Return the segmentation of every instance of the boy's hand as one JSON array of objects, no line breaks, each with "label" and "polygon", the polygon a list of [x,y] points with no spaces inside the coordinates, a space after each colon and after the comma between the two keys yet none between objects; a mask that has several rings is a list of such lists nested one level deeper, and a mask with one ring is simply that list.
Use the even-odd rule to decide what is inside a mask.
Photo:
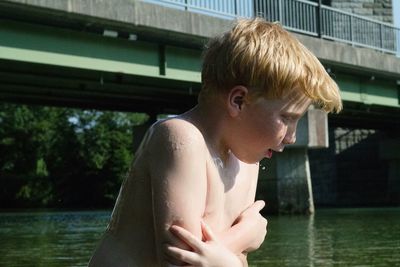
[{"label": "boy's hand", "polygon": [[250,252],[255,250],[259,248],[263,242],[267,233],[267,226],[268,222],[259,212],[265,207],[265,202],[261,200],[257,200],[259,201],[254,202],[251,206],[241,213],[241,214],[236,220],[234,224],[235,225],[241,224],[241,228],[246,232],[243,233],[249,241],[247,247],[246,252]]},{"label": "boy's hand", "polygon": [[165,253],[170,257],[185,262],[190,266],[207,267],[241,267],[248,264],[242,263],[238,256],[236,255],[220,243],[209,227],[203,222],[201,224],[203,235],[205,242],[199,239],[191,233],[178,225],[171,226],[171,231],[174,235],[187,244],[192,248],[192,251],[186,250],[169,245],[165,245]]}]

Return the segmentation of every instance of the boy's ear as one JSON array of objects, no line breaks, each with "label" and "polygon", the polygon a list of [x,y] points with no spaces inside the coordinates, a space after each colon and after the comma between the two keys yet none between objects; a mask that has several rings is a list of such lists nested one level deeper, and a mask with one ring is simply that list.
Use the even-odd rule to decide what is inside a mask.
[{"label": "boy's ear", "polygon": [[234,86],[230,91],[228,95],[228,106],[229,114],[234,117],[236,117],[242,110],[244,103],[245,105],[246,98],[248,94],[249,93],[247,88],[243,86]]}]

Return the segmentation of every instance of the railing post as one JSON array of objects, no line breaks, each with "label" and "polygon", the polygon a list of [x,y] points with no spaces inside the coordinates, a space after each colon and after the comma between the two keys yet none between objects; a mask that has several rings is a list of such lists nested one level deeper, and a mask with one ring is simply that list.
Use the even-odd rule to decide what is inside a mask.
[{"label": "railing post", "polygon": [[[396,46],[394,51],[399,58],[400,56],[400,29],[398,28],[395,29]],[[399,99],[399,105],[400,103],[400,88],[399,91],[399,95],[398,93]]]},{"label": "railing post", "polygon": [[317,29],[318,37],[321,38],[322,38],[323,31],[322,22],[322,0],[318,0],[317,13],[316,19],[317,25]]},{"label": "railing post", "polygon": [[351,45],[354,46],[354,40],[353,42],[354,37],[354,33],[353,26],[354,22],[353,24],[353,17],[354,16],[350,15],[350,37]]},{"label": "railing post", "polygon": [[238,17],[238,0],[235,0],[234,3],[234,12],[236,17]]},{"label": "railing post", "polygon": [[383,51],[383,24],[380,24],[380,47]]},{"label": "railing post", "polygon": [[282,1],[284,0],[279,0],[278,3],[278,7],[279,21],[280,21],[282,26],[284,26],[283,15],[283,6]]}]

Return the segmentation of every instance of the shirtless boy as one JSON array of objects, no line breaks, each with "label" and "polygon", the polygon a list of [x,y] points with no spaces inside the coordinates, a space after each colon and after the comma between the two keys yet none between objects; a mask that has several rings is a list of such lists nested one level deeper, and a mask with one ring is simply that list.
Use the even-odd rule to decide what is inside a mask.
[{"label": "shirtless boy", "polygon": [[247,266],[246,253],[259,248],[266,234],[266,220],[258,213],[264,204],[261,200],[254,202],[258,175],[258,163],[263,157],[271,158],[275,152],[282,152],[285,146],[295,142],[297,122],[307,110],[310,104],[318,105],[327,112],[338,111],[342,108],[338,87],[325,71],[319,61],[301,44],[278,24],[270,23],[258,18],[239,20],[231,30],[210,41],[205,51],[202,73],[203,86],[198,99],[198,105],[191,110],[177,117],[156,123],[150,128],[137,152],[129,175],[122,185],[109,225],[100,244],[90,262],[90,266],[137,266],[142,267],[180,265],[185,264],[197,266]]}]

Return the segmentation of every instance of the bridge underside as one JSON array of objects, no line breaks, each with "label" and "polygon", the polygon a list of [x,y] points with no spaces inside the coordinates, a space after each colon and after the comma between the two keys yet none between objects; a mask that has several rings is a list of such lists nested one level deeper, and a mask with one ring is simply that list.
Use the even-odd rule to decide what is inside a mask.
[{"label": "bridge underside", "polygon": [[[4,9],[4,15],[0,22],[0,100],[79,107],[151,112],[181,112],[196,104],[196,96],[200,88],[201,48],[205,38],[164,31],[88,16],[9,3],[0,3],[0,10]],[[331,116],[330,121],[335,125],[347,125],[377,128],[388,127],[399,127],[400,92],[396,77],[383,75],[379,71],[355,69],[339,63],[325,62],[340,87],[345,104],[345,109],[341,114]]]},{"label": "bridge underside", "polygon": [[[102,109],[141,112],[152,114],[169,113],[180,113],[195,105],[200,86],[201,47],[206,38],[157,29],[147,26],[134,25],[126,22],[55,10],[8,3],[3,1],[0,5],[0,11],[4,11],[0,23],[0,101],[31,104],[62,106],[90,109]],[[384,75],[380,70],[359,70],[340,63],[325,62],[341,89],[345,108],[341,114],[329,115],[329,128],[389,129],[394,139],[399,139],[397,134],[400,130],[400,105],[398,84],[399,74]],[[307,147],[288,149],[284,157],[277,156],[269,173],[275,175],[270,180],[261,177],[260,182],[261,187],[275,189],[275,193],[267,192],[267,201],[271,203],[271,196],[276,197],[276,206],[285,201],[286,208],[295,206],[297,201],[310,202],[310,172]],[[400,180],[398,150],[393,150],[385,156],[384,161],[390,161],[387,182],[388,187],[396,188]],[[380,146],[374,146],[376,154],[380,153]],[[345,163],[347,159],[343,155],[338,159]],[[343,175],[352,175],[342,168]],[[392,195],[399,196],[400,192],[396,190]],[[361,161],[353,156],[352,161]],[[290,171],[298,169],[298,173]]]},{"label": "bridge underside", "polygon": [[[180,113],[194,106],[197,101],[197,95],[200,89],[200,84],[186,81],[158,79],[153,77],[149,77],[83,69],[7,60],[0,60],[0,100],[9,102],[57,106],[63,106],[87,109],[101,109],[153,113]],[[366,104],[350,101],[345,101],[343,111],[339,114],[329,114],[329,123],[330,127],[344,127],[370,129],[385,129],[400,130],[400,113],[396,107]]]},{"label": "bridge underside", "polygon": [[183,81],[171,80],[167,81],[154,78],[150,79],[142,76],[128,75],[121,73],[114,73],[71,68],[7,60],[0,60],[0,101],[11,102],[25,104],[33,104],[70,107],[86,109],[100,109],[152,113],[181,113],[196,104],[199,85]]},{"label": "bridge underside", "polygon": [[356,102],[345,101],[343,111],[339,114],[329,114],[329,127],[338,127],[366,129],[380,129],[385,130],[390,129],[395,132],[396,131],[400,131],[400,113],[398,108],[374,105],[370,105]]}]

